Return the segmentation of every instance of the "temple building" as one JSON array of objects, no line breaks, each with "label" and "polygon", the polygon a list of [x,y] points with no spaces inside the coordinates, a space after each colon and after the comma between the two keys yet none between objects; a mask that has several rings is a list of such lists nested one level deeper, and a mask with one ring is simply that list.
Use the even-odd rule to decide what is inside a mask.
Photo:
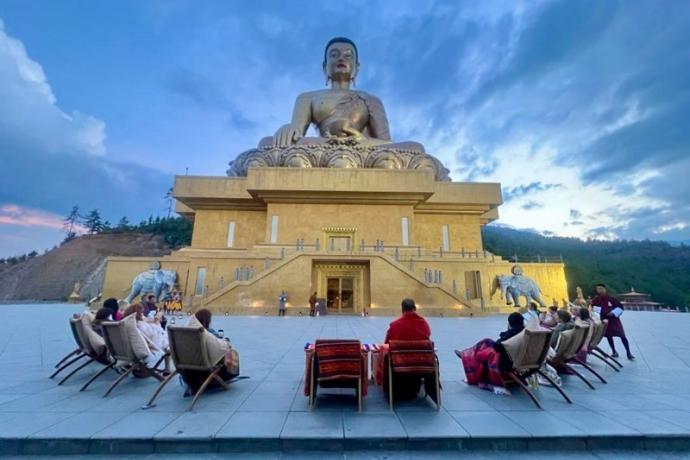
[{"label": "temple building", "polygon": [[[481,227],[497,219],[502,197],[499,183],[452,182],[445,166],[416,141],[392,142],[382,101],[366,92],[350,89],[359,68],[357,47],[349,39],[335,38],[325,47],[323,69],[331,88],[304,93],[297,98],[291,122],[232,160],[226,176],[210,177],[176,176],[173,192],[179,213],[194,222],[192,244],[158,260],[161,269],[175,271],[175,287],[183,294],[186,306],[193,309],[203,306],[217,312],[264,315],[277,313],[277,299],[283,290],[288,298],[288,314],[307,314],[309,297],[315,292],[330,313],[386,315],[398,314],[402,297],[413,297],[425,315],[474,315],[506,308],[506,301],[520,296],[517,286],[533,285],[532,297],[567,299],[563,262],[520,263],[519,267],[483,249]],[[103,296],[126,297],[135,276],[151,267],[152,259],[111,257],[107,264]],[[319,137],[304,137],[310,125],[316,127]],[[515,276],[528,283],[511,284]]]},{"label": "temple building", "polygon": [[632,286],[630,291],[619,295],[619,299],[627,310],[642,311],[659,311],[663,307],[662,303],[652,301],[650,295],[645,293],[637,292]]}]

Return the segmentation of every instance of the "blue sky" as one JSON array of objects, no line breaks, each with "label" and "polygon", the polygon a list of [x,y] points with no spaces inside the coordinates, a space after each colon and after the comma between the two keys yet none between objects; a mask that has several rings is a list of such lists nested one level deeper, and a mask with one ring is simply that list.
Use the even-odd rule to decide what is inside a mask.
[{"label": "blue sky", "polygon": [[653,1],[409,2],[343,2],[42,1],[0,1],[0,164],[4,180],[0,192],[0,257],[49,247],[61,240],[60,221],[75,204],[85,211],[97,208],[113,223],[126,215],[132,221],[165,212],[164,195],[176,174],[224,175],[228,161],[288,121],[296,94],[325,85],[320,66],[324,43],[333,36],[346,35],[358,43],[361,65],[357,87],[379,96],[386,106],[394,140],[419,140],[451,169],[453,180],[500,181],[505,191],[500,223],[552,234],[581,237],[690,240],[690,25],[690,2]]}]

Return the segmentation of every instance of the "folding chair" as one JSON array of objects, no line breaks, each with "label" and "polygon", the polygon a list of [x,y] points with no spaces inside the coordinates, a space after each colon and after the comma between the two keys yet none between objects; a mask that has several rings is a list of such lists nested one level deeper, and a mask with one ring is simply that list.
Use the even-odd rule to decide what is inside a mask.
[{"label": "folding chair", "polygon": [[550,345],[550,341],[552,334],[548,329],[525,329],[519,334],[501,343],[512,360],[512,369],[504,374],[504,378],[519,385],[522,390],[529,396],[532,401],[539,409],[544,409],[538,400],[527,384],[527,378],[537,373],[543,377],[552,384],[568,403],[572,403],[569,397],[555,383],[547,374],[541,372],[540,369],[546,360]]},{"label": "folding chair", "polygon": [[78,347],[61,359],[55,366],[56,370],[51,374],[49,378],[53,378],[69,366],[88,355],[84,351],[84,347],[78,334],[76,328],[77,328],[76,323],[81,322],[81,316],[69,318],[70,329],[74,340]]},{"label": "folding chair", "polygon": [[327,388],[353,388],[356,392],[358,410],[361,411],[363,398],[362,380],[364,373],[363,367],[362,348],[359,340],[334,339],[330,340],[317,340],[314,347],[314,351],[311,357],[310,371],[308,376],[309,382],[309,409],[314,409],[316,404],[317,392],[318,387]]},{"label": "folding chair", "polygon": [[[84,315],[74,321],[70,320],[70,324],[73,329],[73,334],[75,334],[75,340],[78,340],[82,347],[82,352],[84,357],[90,358],[74,369],[61,380],[57,385],[62,385],[70,378],[82,369],[86,367],[93,362],[97,362],[104,365],[104,369],[107,369],[111,363],[111,360],[106,347],[102,340],[93,330],[87,331],[87,328],[91,328],[91,318]],[[92,337],[96,335],[95,339]]]},{"label": "folding chair", "polygon": [[604,330],[605,326],[601,323],[592,323],[587,325],[584,340],[581,346],[573,357],[568,361],[580,365],[598,378],[600,382],[607,384],[607,381],[591,366],[586,362],[578,357],[580,350],[584,349],[589,351],[592,342],[595,337],[594,335],[600,330]]},{"label": "folding chair", "polygon": [[175,326],[169,325],[167,328],[169,339],[171,355],[176,370],[162,381],[144,408],[153,407],[156,399],[167,384],[177,375],[186,371],[199,371],[208,372],[208,376],[195,394],[187,411],[191,411],[199,398],[205,391],[212,381],[217,382],[223,390],[227,390],[230,386],[218,375],[224,366],[223,356],[213,362],[209,357],[208,349],[203,337],[205,330],[202,326],[195,327],[185,326]]},{"label": "folding chair", "polygon": [[558,342],[555,349],[555,355],[547,359],[549,364],[557,368],[564,368],[571,373],[575,375],[587,385],[592,390],[596,389],[589,380],[588,380],[579,372],[567,363],[574,359],[577,353],[582,348],[587,337],[588,327],[575,326],[574,328],[561,332]]},{"label": "folding chair", "polygon": [[[113,390],[117,386],[127,377],[134,373],[137,377],[145,378],[152,377],[160,381],[165,380],[162,372],[157,368],[169,354],[165,353],[155,364],[152,368],[146,364],[146,359],[142,354],[138,356],[133,347],[130,335],[126,329],[125,322],[129,320],[133,322],[135,317],[131,316],[120,321],[114,322],[102,322],[103,336],[110,355],[116,360],[118,365],[124,370],[116,380],[112,383],[103,396],[107,397]],[[144,337],[140,335],[140,340],[145,341]]]},{"label": "folding chair", "polygon": [[607,365],[617,372],[619,372],[624,367],[620,362],[600,348],[599,346],[605,335],[608,324],[608,320],[603,320],[592,325],[595,329],[588,347],[588,354],[601,360]]},{"label": "folding chair", "polygon": [[441,409],[441,392],[438,357],[435,352],[434,343],[428,340],[398,341],[389,341],[389,350],[384,360],[384,380],[387,375],[387,387],[384,381],[384,388],[387,388],[390,409],[393,410],[394,404],[394,398],[395,378],[405,376],[409,378],[417,377],[424,383],[425,393],[435,404],[437,410]]}]

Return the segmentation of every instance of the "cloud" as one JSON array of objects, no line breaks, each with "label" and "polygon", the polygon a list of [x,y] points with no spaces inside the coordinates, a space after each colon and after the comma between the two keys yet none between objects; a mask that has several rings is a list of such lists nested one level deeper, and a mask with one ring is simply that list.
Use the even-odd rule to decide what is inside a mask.
[{"label": "cloud", "polygon": [[582,217],[582,213],[578,210],[574,209],[570,209],[569,215],[571,219],[578,219]]},{"label": "cloud", "polygon": [[532,200],[531,200],[526,203],[522,204],[521,207],[524,210],[530,210],[534,209],[543,208],[544,206],[543,204]]},{"label": "cloud", "polygon": [[[60,240],[61,216],[66,214],[72,206],[78,204],[82,210],[99,208],[105,219],[112,219],[127,215],[134,219],[158,213],[164,208],[162,198],[173,179],[162,172],[141,166],[113,161],[108,158],[106,145],[105,123],[90,115],[76,111],[68,114],[60,108],[41,65],[31,59],[20,41],[7,35],[0,21],[0,98],[3,102],[3,108],[0,112],[0,159],[3,175],[3,184],[0,188],[0,223],[2,238],[17,241],[16,236],[30,228],[47,230],[39,234],[45,239],[33,241],[37,250]],[[52,234],[51,242],[44,240]]]},{"label": "cloud", "polygon": [[504,200],[507,201],[518,198],[538,192],[548,191],[549,190],[562,188],[562,184],[546,184],[539,182],[532,182],[525,185],[521,185],[514,187],[504,187],[503,192]]},{"label": "cloud", "polygon": [[[103,155],[105,151],[105,124],[92,116],[75,111],[68,114],[60,109],[40,64],[30,59],[22,42],[6,34],[4,24],[0,20],[0,98],[3,102],[3,109],[0,113],[0,156],[16,154],[8,149],[8,145],[19,144],[50,153],[57,153],[63,151],[74,151],[88,154]],[[40,127],[38,132],[33,128]]]},{"label": "cloud", "polygon": [[38,210],[25,208],[15,205],[8,204],[0,206],[0,225],[9,225],[37,227],[42,227],[52,229],[57,229],[61,230],[63,227],[63,220],[60,216]]}]

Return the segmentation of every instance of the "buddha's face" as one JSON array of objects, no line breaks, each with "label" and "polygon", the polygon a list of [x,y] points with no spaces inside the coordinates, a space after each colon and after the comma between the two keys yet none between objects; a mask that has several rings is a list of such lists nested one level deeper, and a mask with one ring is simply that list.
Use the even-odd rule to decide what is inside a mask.
[{"label": "buddha's face", "polygon": [[326,53],[326,61],[324,65],[324,71],[328,77],[335,81],[345,81],[354,79],[357,73],[359,65],[354,47],[348,43],[336,42],[330,45]]}]

